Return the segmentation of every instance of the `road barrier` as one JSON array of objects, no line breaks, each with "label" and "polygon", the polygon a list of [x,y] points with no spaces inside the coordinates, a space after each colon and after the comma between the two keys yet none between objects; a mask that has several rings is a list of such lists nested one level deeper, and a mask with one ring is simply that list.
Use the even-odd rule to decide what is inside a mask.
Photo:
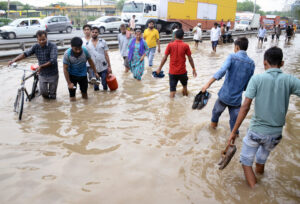
[{"label": "road barrier", "polygon": [[[30,47],[36,43],[36,41],[29,42],[11,43],[5,43],[0,45],[0,61],[4,61],[8,59],[12,59],[20,54],[26,49]],[[62,40],[49,40],[54,43],[58,46],[58,50],[59,54],[64,52],[64,51],[70,47],[70,40],[72,39],[66,39]],[[117,35],[102,36],[107,42],[109,48],[112,49],[117,49],[118,47]],[[232,33],[232,36],[235,37],[249,35],[257,34],[257,32],[249,31],[251,32],[240,32]],[[162,44],[165,44],[170,42],[172,38],[171,35],[162,35],[160,40]],[[184,38],[184,41],[188,42],[189,41],[193,41],[193,36],[191,33],[187,33]],[[210,38],[209,34],[204,33],[202,37],[204,41],[205,40],[209,40]]]}]

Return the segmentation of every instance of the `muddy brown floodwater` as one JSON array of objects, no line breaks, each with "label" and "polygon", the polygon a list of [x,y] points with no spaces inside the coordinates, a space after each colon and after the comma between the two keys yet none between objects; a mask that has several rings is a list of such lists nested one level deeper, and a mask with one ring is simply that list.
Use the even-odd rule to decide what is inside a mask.
[{"label": "muddy brown floodwater", "polygon": [[[58,56],[60,75],[57,101],[45,101],[39,97],[30,102],[25,102],[23,119],[19,122],[13,110],[13,104],[22,72],[7,67],[3,62],[0,66],[0,203],[125,203],[143,204],[228,203],[300,203],[300,100],[296,96],[291,97],[283,139],[279,146],[272,153],[266,165],[265,175],[259,178],[257,187],[252,191],[246,184],[239,160],[242,138],[246,133],[254,107],[241,127],[241,137],[237,141],[238,152],[225,170],[219,172],[217,164],[230,132],[228,111],[224,112],[217,130],[211,130],[209,126],[212,109],[223,81],[216,82],[210,89],[212,97],[205,109],[196,111],[191,108],[194,97],[199,90],[220,67],[229,53],[233,52],[233,45],[218,46],[217,54],[212,54],[209,42],[205,41],[198,50],[191,48],[198,73],[198,78],[192,78],[189,64],[189,97],[183,97],[179,92],[174,100],[169,99],[168,77],[161,79],[152,79],[150,67],[146,67],[142,82],[135,81],[130,73],[124,73],[121,59],[118,50],[110,51],[113,71],[116,75],[119,83],[119,89],[115,92],[95,92],[90,87],[88,102],[81,99],[73,103],[69,102],[67,86],[62,71],[62,56]],[[300,36],[296,36],[290,45],[285,45],[283,39],[277,45],[284,49],[285,72],[300,76]],[[250,38],[249,56],[256,62],[256,74],[264,72],[263,65],[263,52],[274,43],[269,41],[259,50],[256,38]],[[33,58],[19,63],[19,67],[28,67],[37,61]],[[158,66],[163,55],[156,54],[154,66]],[[163,52],[167,45],[162,45]],[[181,84],[177,89],[181,91]],[[163,69],[167,71],[168,65]]]}]

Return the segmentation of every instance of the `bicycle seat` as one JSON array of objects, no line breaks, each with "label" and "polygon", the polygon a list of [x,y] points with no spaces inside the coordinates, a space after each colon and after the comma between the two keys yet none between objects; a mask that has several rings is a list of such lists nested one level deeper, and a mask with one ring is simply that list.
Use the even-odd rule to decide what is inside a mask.
[{"label": "bicycle seat", "polygon": [[36,70],[39,66],[35,64],[33,66],[32,64],[30,68],[32,71],[36,71]]}]

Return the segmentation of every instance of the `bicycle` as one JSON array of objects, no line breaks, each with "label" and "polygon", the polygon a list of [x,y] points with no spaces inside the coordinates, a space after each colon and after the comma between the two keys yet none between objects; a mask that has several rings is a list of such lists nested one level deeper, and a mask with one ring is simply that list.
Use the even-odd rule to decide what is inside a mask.
[{"label": "bicycle", "polygon": [[[26,93],[26,101],[31,101],[38,93],[39,92],[38,87],[38,79],[39,81],[37,70],[36,72],[36,67],[35,65],[31,65],[31,70],[26,69],[22,68],[18,68],[16,63],[14,63],[13,62],[12,67],[16,69],[23,70],[23,74],[20,86],[18,89],[17,94],[14,105],[14,111],[19,114],[18,115],[19,120],[23,119],[22,118],[23,109],[24,103],[24,96]],[[25,86],[25,81],[31,78],[32,77],[34,77],[33,85],[32,86],[31,94],[28,94],[28,92]],[[28,72],[29,71],[33,72],[28,76],[26,76],[26,72]]]}]

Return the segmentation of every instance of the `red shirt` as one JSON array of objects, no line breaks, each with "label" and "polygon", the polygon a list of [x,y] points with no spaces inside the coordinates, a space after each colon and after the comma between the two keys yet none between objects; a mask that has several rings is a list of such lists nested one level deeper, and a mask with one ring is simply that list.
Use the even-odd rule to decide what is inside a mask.
[{"label": "red shirt", "polygon": [[186,57],[184,56],[191,56],[191,51],[189,45],[185,43],[181,40],[176,40],[173,42],[168,44],[168,45],[165,51],[165,55],[170,55],[170,66],[169,73],[173,75],[179,75],[187,73],[185,61],[186,63]]}]

